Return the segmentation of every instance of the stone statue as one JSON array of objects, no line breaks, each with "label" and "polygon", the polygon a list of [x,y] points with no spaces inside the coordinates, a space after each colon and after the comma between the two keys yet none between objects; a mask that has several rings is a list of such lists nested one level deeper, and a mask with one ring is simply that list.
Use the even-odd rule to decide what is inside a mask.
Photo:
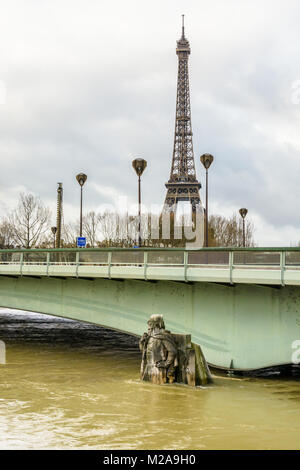
[{"label": "stone statue", "polygon": [[148,332],[144,333],[139,343],[140,348],[142,352],[141,375],[141,379],[160,384],[165,383],[174,383],[176,376],[176,369],[178,365],[178,356],[176,343],[170,331],[166,330],[162,315],[152,315],[148,322]]},{"label": "stone statue", "polygon": [[169,331],[165,329],[165,324],[162,315],[152,315],[148,321],[148,332],[143,334],[140,340],[139,346],[142,352],[141,375],[142,380],[149,381],[158,384],[163,384],[177,382],[193,386],[204,385],[212,381],[209,369],[200,346],[191,342],[191,334],[173,334]]}]

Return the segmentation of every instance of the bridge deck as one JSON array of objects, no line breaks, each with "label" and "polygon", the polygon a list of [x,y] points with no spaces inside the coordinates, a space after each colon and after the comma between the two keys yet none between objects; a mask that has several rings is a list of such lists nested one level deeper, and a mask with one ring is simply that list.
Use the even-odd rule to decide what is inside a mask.
[{"label": "bridge deck", "polygon": [[216,248],[195,250],[175,249],[157,249],[141,248],[139,249],[76,249],[44,250],[40,249],[32,250],[0,250],[0,275],[17,276],[36,276],[123,279],[158,280],[168,280],[188,282],[206,282],[236,284],[295,285],[300,285],[300,250],[296,248],[238,248],[224,249]]}]

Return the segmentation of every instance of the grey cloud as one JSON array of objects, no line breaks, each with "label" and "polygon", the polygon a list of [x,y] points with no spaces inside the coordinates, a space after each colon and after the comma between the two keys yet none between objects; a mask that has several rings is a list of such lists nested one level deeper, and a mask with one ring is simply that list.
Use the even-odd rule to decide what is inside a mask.
[{"label": "grey cloud", "polygon": [[[154,2],[142,9],[140,2],[130,1],[127,10],[121,1],[115,1],[113,6],[92,1],[83,9],[83,2],[63,0],[59,2],[43,2],[44,7],[28,1],[24,25],[15,10],[22,2],[14,1],[6,15],[12,28],[0,27],[0,39],[7,49],[2,51],[2,77],[7,85],[7,104],[0,106],[0,156],[1,160],[0,189],[3,195],[7,189],[23,185],[54,205],[57,180],[64,182],[66,204],[76,212],[78,189],[74,174],[82,170],[89,174],[84,196],[86,209],[112,202],[110,195],[100,194],[90,182],[119,190],[134,200],[136,196],[136,178],[131,167],[131,158],[141,155],[149,161],[143,180],[143,201],[148,204],[163,202],[165,194],[164,184],[169,177],[172,154],[175,110],[177,63],[175,48],[180,32],[181,3],[177,1]],[[243,1],[243,9],[234,1],[220,2],[200,3],[194,0],[186,8],[186,33],[192,48],[190,67],[192,119],[196,165],[199,180],[204,184],[204,173],[199,162],[199,155],[208,150],[216,156],[210,175],[210,195],[218,206],[237,208],[244,204],[278,232],[283,225],[290,225],[300,230],[300,222],[296,216],[300,191],[298,182],[300,141],[295,130],[299,124],[300,108],[288,102],[292,80],[300,79],[299,52],[295,42],[299,44],[298,17],[300,10],[297,2],[271,1]],[[289,244],[289,240],[282,239],[282,244]]]}]

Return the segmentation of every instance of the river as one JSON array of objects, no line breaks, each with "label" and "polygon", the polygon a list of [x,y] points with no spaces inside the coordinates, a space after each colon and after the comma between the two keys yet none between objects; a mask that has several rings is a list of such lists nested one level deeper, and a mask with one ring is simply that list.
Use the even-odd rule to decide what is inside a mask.
[{"label": "river", "polygon": [[0,309],[0,339],[6,343],[6,364],[0,365],[0,449],[229,449],[300,449],[300,377],[271,377],[265,378],[231,377],[214,374],[214,385],[194,389],[181,385],[158,386],[139,381],[140,355],[137,338],[89,324],[21,311]]}]

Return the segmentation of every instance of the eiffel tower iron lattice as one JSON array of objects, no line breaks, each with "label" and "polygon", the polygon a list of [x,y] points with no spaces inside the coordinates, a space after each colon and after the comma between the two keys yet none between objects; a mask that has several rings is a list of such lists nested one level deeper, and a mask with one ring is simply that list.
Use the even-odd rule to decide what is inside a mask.
[{"label": "eiffel tower iron lattice", "polygon": [[185,38],[184,25],[184,15],[182,15],[182,36],[177,42],[176,54],[178,55],[178,71],[177,92],[176,109],[175,130],[173,154],[170,178],[166,184],[167,192],[164,205],[163,212],[175,212],[179,201],[190,201],[193,212],[202,211],[202,204],[200,199],[199,190],[201,186],[196,177],[194,158],[191,121],[190,94],[189,85],[188,62],[190,51],[189,41]]}]

